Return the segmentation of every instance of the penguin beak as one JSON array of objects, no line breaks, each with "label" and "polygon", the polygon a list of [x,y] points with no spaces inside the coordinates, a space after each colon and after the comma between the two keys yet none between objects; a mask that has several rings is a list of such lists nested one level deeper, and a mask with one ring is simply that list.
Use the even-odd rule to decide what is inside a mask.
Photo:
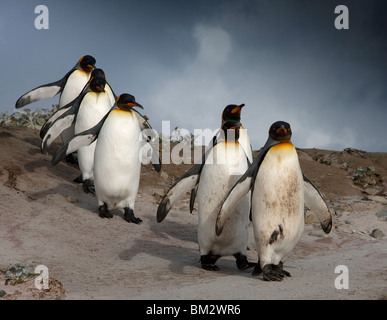
[{"label": "penguin beak", "polygon": [[281,127],[276,130],[277,135],[278,134],[282,134],[280,133],[286,134],[288,132],[286,128],[282,125],[281,126]]},{"label": "penguin beak", "polygon": [[140,107],[138,108],[144,109],[142,105],[136,102],[132,102],[134,103],[127,103],[127,105],[131,108],[136,107]]},{"label": "penguin beak", "polygon": [[105,91],[103,87],[102,89],[102,87],[98,85],[97,87],[96,85],[96,87],[99,92],[104,92]]},{"label": "penguin beak", "polygon": [[243,104],[239,106],[238,106],[231,110],[232,115],[233,114],[238,112],[241,113],[241,108],[245,105]]},{"label": "penguin beak", "polygon": [[142,105],[136,102],[135,105],[136,106],[142,109],[144,109]]}]

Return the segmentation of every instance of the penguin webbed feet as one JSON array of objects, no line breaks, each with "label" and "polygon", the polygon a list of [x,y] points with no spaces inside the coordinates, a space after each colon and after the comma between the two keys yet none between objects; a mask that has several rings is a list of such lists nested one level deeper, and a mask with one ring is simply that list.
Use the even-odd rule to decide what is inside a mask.
[{"label": "penguin webbed feet", "polygon": [[218,260],[220,256],[209,253],[210,254],[200,256],[200,260],[202,269],[209,271],[219,271],[220,269],[219,267],[215,265],[216,261]]},{"label": "penguin webbed feet", "polygon": [[98,210],[99,210],[99,217],[104,218],[113,218],[113,214],[111,214],[107,208],[107,206],[108,205],[104,204],[100,206]]},{"label": "penguin webbed feet", "polygon": [[244,270],[252,268],[255,268],[257,264],[252,262],[249,262],[246,256],[240,253],[237,253],[233,255],[236,259],[236,264],[239,270],[243,271]]},{"label": "penguin webbed feet", "polygon": [[281,262],[277,265],[271,264],[266,264],[262,269],[260,266],[259,260],[252,273],[253,276],[257,276],[262,273],[263,273],[263,280],[266,281],[282,281],[285,276],[287,277],[291,277],[291,274],[287,271],[283,269],[283,262]]},{"label": "penguin webbed feet", "polygon": [[124,220],[131,223],[139,224],[143,221],[141,219],[134,216],[134,213],[132,209],[127,207],[125,207],[124,210]]},{"label": "penguin webbed feet", "polygon": [[94,183],[92,179],[87,179],[83,181],[83,189],[85,193],[90,193],[94,195],[95,195],[95,190]]}]

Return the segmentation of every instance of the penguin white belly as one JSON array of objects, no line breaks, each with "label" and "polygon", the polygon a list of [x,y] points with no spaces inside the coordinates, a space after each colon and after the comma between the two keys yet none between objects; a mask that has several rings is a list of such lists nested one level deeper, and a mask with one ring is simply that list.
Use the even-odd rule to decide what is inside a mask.
[{"label": "penguin white belly", "polygon": [[[73,101],[82,91],[84,87],[90,78],[91,73],[83,70],[76,70],[69,76],[66,83],[60,96],[59,103],[59,108],[61,108],[67,104]],[[74,135],[74,124],[72,126],[64,130],[61,134],[61,136],[63,143],[67,143]]]},{"label": "penguin white belly", "polygon": [[288,256],[298,241],[302,233],[304,226],[304,203],[303,180],[298,158],[296,150],[291,143],[281,143],[269,149],[259,169],[254,186],[252,201],[252,220],[258,256],[262,267],[268,264],[272,264],[276,265]]},{"label": "penguin white belly", "polygon": [[59,108],[63,107],[64,106],[74,100],[82,91],[84,87],[90,78],[91,73],[90,72],[86,72],[83,70],[74,70],[68,78],[59,99]]},{"label": "penguin white belly", "polygon": [[[98,93],[89,91],[83,99],[79,108],[74,129],[74,133],[77,134],[91,128],[97,124],[106,114],[110,110],[111,106],[110,98],[107,92]],[[79,148],[77,151],[78,155],[78,162],[82,175],[83,180],[89,179],[93,179],[94,153],[96,145],[96,141],[87,146]]]},{"label": "penguin white belly", "polygon": [[[250,193],[243,197],[226,223],[223,233],[218,237],[215,232],[216,218],[221,205],[230,189],[239,178],[248,168],[246,157],[244,152],[239,144],[223,143],[216,144],[207,159],[213,159],[204,165],[201,173],[197,196],[198,202],[198,238],[200,255],[205,255],[210,253],[221,256],[231,255],[239,252],[246,255],[248,239],[248,233],[247,229],[250,204]],[[225,148],[226,145],[231,147]]]},{"label": "penguin white belly", "polygon": [[141,146],[140,135],[140,128],[139,123],[133,111],[123,111],[115,109],[111,112],[105,121],[103,126],[99,134],[94,155],[94,177],[95,189],[99,205],[107,204],[108,209],[131,207],[129,208],[134,209],[134,204],[138,189],[140,177],[141,165],[139,155]]}]

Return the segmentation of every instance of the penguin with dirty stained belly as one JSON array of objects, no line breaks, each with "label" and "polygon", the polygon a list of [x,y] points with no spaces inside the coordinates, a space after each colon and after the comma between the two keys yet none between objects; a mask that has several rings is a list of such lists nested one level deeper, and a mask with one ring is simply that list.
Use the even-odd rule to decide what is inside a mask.
[{"label": "penguin with dirty stained belly", "polygon": [[[199,163],[196,163],[173,184],[167,192],[160,203],[157,215],[157,221],[160,222],[164,220],[169,211],[178,200],[187,192],[191,192],[190,201],[190,212],[192,213],[194,209],[194,205],[196,198],[199,181],[202,168],[209,153],[215,145],[221,131],[220,129],[217,134],[213,137],[211,142],[205,151]],[[222,113],[221,120],[221,127],[225,121],[235,121],[240,122],[241,118],[241,112],[245,104],[235,105],[237,104],[230,104],[225,107]],[[238,143],[245,151],[249,164],[251,164],[253,160],[251,143],[246,129],[241,125],[239,129],[239,136]]]},{"label": "penguin with dirty stained belly", "polygon": [[[230,104],[225,107],[222,113],[221,120],[221,126],[227,121],[234,121],[241,122],[241,113],[242,109],[246,104],[234,105],[236,104]],[[238,142],[243,149],[244,149],[248,159],[250,165],[253,160],[252,149],[249,137],[245,128],[241,125],[239,129],[239,138]],[[190,201],[190,212],[192,213],[194,209],[194,205],[196,197],[197,191],[197,184],[196,187],[191,190]],[[194,174],[198,172],[203,167],[199,164],[195,164],[190,170],[187,174]],[[217,136],[213,136],[212,144],[207,151],[211,149]],[[202,162],[204,162],[203,157]]]},{"label": "penguin with dirty stained belly", "polygon": [[[222,113],[222,126],[218,134],[213,138],[213,142],[204,155],[200,164],[196,164],[184,174],[173,184],[160,202],[157,213],[157,221],[161,223],[175,203],[188,191],[197,189],[198,207],[198,237],[200,258],[202,269],[216,271],[220,269],[215,263],[222,256],[234,255],[238,269],[242,270],[254,267],[254,263],[248,262],[246,253],[248,244],[248,219],[250,207],[250,199],[248,195],[239,203],[224,235],[220,238],[216,236],[215,231],[216,216],[222,201],[229,189],[247,168],[252,158],[252,152],[249,138],[246,131],[238,120],[226,120],[228,112],[235,111],[231,114],[240,121],[240,112],[243,105],[228,105]],[[235,140],[230,136],[229,132],[234,133]],[[191,212],[192,210],[192,195],[191,197]]]},{"label": "penguin with dirty stained belly", "polygon": [[[69,142],[59,149],[52,159],[52,164],[56,165],[65,155],[97,141],[94,153],[94,181],[95,191],[98,201],[98,209],[100,218],[112,218],[113,214],[109,210],[116,209],[124,209],[124,220],[138,224],[143,220],[134,216],[134,206],[139,184],[141,168],[141,148],[146,140],[141,140],[140,137],[143,129],[151,129],[150,125],[144,117],[133,108],[136,107],[143,108],[135,99],[131,94],[121,94],[117,99],[114,107],[103,118],[98,124],[93,127],[74,136]],[[151,161],[157,172],[159,172],[161,168],[160,160],[158,156],[158,150],[153,147]],[[147,130],[147,135],[152,135],[152,130]],[[149,139],[155,138],[150,136]]]},{"label": "penguin with dirty stained belly", "polygon": [[[57,81],[39,86],[22,95],[17,101],[15,105],[16,108],[21,108],[31,103],[44,99],[53,97],[60,93],[59,103],[58,108],[60,109],[72,101],[81,93],[91,76],[92,71],[95,67],[96,61],[94,57],[90,55],[86,55],[81,57],[74,67],[66,73],[64,77]],[[74,134],[74,127],[72,127],[63,132],[61,136],[64,143],[68,141]]]},{"label": "penguin with dirty stained belly", "polygon": [[292,133],[289,123],[283,121],[279,121],[272,124],[269,131],[269,136],[265,145],[259,155],[254,160],[252,165],[231,189],[222,205],[217,217],[216,228],[216,234],[220,235],[225,231],[234,208],[247,193],[251,191],[251,216],[258,257],[258,262],[252,274],[256,276],[263,273],[263,279],[267,281],[280,281],[291,274],[283,269],[283,262],[295,247],[304,229],[304,203],[311,206],[320,220],[321,226],[326,233],[330,232],[332,221],[330,213],[324,201],[318,191],[302,174],[296,149],[290,140]]}]

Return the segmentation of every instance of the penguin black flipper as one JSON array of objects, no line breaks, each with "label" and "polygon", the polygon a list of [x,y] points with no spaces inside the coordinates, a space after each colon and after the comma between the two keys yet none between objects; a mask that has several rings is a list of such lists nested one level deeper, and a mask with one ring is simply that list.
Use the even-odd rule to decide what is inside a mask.
[{"label": "penguin black flipper", "polygon": [[16,102],[15,107],[17,108],[21,108],[31,103],[48,98],[52,98],[58,94],[62,91],[66,83],[68,78],[71,74],[76,68],[75,66],[61,79],[57,81],[42,85],[35,88],[22,95]]},{"label": "penguin black flipper", "polygon": [[68,104],[62,108],[58,110],[53,116],[55,120],[51,123],[50,119],[46,122],[47,124],[41,132],[42,137],[41,148],[42,153],[45,153],[47,149],[56,138],[66,129],[70,127],[74,122],[76,118],[82,100],[87,93],[91,91],[91,90],[88,86],[78,97]]},{"label": "penguin black flipper", "polygon": [[100,131],[104,123],[114,106],[113,106],[111,110],[93,127],[80,133],[76,135],[68,142],[61,147],[56,153],[53,157],[51,162],[53,166],[54,165],[58,164],[62,158],[69,154],[74,152],[81,147],[87,146],[94,142],[98,137]]},{"label": "penguin black flipper", "polygon": [[[220,131],[218,131],[216,135],[212,138],[212,143],[207,149],[202,157],[201,164],[202,162],[202,166],[203,166],[206,160],[209,153],[216,144],[219,143],[220,133]],[[192,213],[194,209],[194,204],[196,199],[197,191],[197,186],[196,184],[195,188],[191,189],[190,202],[190,213]],[[200,180],[200,175],[199,178]],[[197,185],[199,182],[198,180],[198,182]]]},{"label": "penguin black flipper", "polygon": [[180,177],[170,188],[164,196],[158,207],[157,214],[157,222],[162,222],[165,218],[172,207],[185,193],[192,189],[198,184],[199,180],[200,173],[202,169],[202,164],[195,164],[194,166]]},{"label": "penguin black flipper", "polygon": [[[85,85],[78,97],[73,100],[66,105],[62,107],[52,114],[48,120],[44,123],[40,131],[40,137],[43,139],[49,129],[56,120],[67,111],[71,108],[71,106],[75,101],[78,98],[84,93],[87,88],[89,88],[89,85],[92,79],[92,76],[87,83]],[[74,72],[75,67],[70,71],[70,74],[73,70]],[[97,69],[100,70],[103,72],[101,69]],[[115,97],[114,93],[113,91],[113,94]]]},{"label": "penguin black flipper", "polygon": [[[218,213],[216,224],[216,234],[219,236],[222,232],[225,224],[229,216],[233,211],[241,199],[251,190],[253,191],[255,180],[260,166],[266,154],[271,147],[279,143],[269,138],[262,150],[254,160],[245,173],[241,177],[234,185],[230,190]],[[251,219],[251,206],[250,208],[250,221]]]},{"label": "penguin black flipper", "polygon": [[132,109],[135,113],[139,122],[142,133],[142,134],[144,141],[148,142],[150,145],[152,149],[151,156],[151,162],[156,171],[159,172],[161,171],[161,163],[158,150],[155,146],[158,146],[158,141],[154,141],[159,138],[158,137],[158,136],[153,129],[147,120],[141,113],[134,109]]},{"label": "penguin black flipper", "polygon": [[330,233],[332,226],[332,217],[325,201],[320,193],[317,189],[307,177],[303,173],[304,187],[304,200],[305,204],[311,211],[315,213],[320,222],[322,228],[325,233]]},{"label": "penguin black flipper", "polygon": [[40,86],[33,89],[29,91],[20,97],[16,102],[15,107],[17,108],[21,108],[33,102],[48,98],[51,98],[55,96],[62,91],[63,87],[64,84],[66,79],[61,79],[61,80]]},{"label": "penguin black flipper", "polygon": [[192,212],[196,194],[192,195],[192,191],[196,189],[200,179],[200,175],[208,155],[212,149],[218,142],[220,131],[212,138],[212,143],[207,149],[203,155],[200,163],[195,164],[185,173],[172,185],[164,196],[162,200],[159,205],[157,213],[157,222],[162,222],[165,218],[168,213],[175,203],[187,192],[191,191],[190,210]]},{"label": "penguin black flipper", "polygon": [[192,213],[194,209],[194,205],[197,193],[197,185],[195,188],[191,189],[190,202],[190,213]]},{"label": "penguin black flipper", "polygon": [[225,200],[222,205],[217,217],[216,226],[216,234],[219,235],[223,232],[224,225],[228,218],[235,208],[239,202],[252,188],[254,184],[256,173],[258,170],[258,163],[253,163],[245,173],[230,190]]},{"label": "penguin black flipper", "polygon": [[69,106],[67,105],[55,111],[46,122],[42,126],[39,134],[41,139],[46,135],[47,131],[54,121],[65,112],[69,109],[65,107]]}]

